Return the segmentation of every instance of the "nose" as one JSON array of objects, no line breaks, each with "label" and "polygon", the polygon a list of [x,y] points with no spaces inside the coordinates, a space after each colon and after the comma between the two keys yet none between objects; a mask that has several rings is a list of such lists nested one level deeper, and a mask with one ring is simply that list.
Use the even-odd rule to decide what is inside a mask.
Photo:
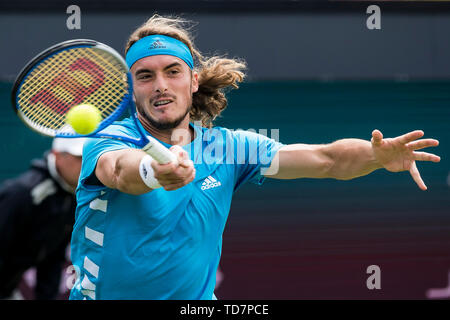
[{"label": "nose", "polygon": [[154,88],[155,92],[157,92],[161,94],[167,91],[168,89],[167,83],[164,78],[163,76],[157,76],[154,82]]}]

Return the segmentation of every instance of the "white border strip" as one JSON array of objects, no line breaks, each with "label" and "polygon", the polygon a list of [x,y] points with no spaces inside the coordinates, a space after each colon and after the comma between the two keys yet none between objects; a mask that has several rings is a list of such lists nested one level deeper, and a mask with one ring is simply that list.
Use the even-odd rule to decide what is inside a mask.
[{"label": "white border strip", "polygon": [[97,265],[91,260],[86,256],[85,257],[83,267],[83,268],[96,278],[98,277],[99,270],[99,266]]},{"label": "white border strip", "polygon": [[90,202],[89,207],[94,210],[98,210],[103,212],[106,213],[107,211],[107,200],[95,199]]},{"label": "white border strip", "polygon": [[85,296],[87,296],[94,300],[95,300],[95,291],[87,290],[81,290],[81,293]]},{"label": "white border strip", "polygon": [[104,234],[102,233],[85,226],[85,238],[89,240],[100,246],[104,246],[103,245]]},{"label": "white border strip", "polygon": [[82,283],[81,281],[81,286],[83,289],[95,291],[96,287],[96,285],[90,281],[88,277],[85,274]]}]

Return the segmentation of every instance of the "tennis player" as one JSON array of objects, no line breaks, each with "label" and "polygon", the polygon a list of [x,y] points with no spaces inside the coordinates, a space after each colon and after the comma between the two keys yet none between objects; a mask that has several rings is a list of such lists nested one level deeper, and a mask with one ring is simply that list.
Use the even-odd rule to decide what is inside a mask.
[{"label": "tennis player", "polygon": [[[212,122],[228,105],[223,89],[228,87],[237,88],[244,77],[245,62],[218,57],[206,58],[195,48],[183,19],[154,15],[131,35],[126,48],[126,61],[130,68],[134,83],[134,97],[140,125],[177,155],[178,163],[158,164],[148,155],[131,144],[112,139],[90,139],[84,146],[82,167],[77,194],[78,205],[72,240],[72,261],[78,275],[71,293],[70,299],[214,299],[215,278],[221,254],[222,237],[233,194],[245,182],[261,184],[266,177],[278,179],[313,178],[332,178],[346,180],[366,175],[377,169],[384,168],[392,172],[409,171],[420,189],[427,189],[416,167],[416,161],[440,161],[439,156],[415,150],[438,145],[438,140],[421,138],[424,132],[414,131],[398,137],[385,139],[379,130],[373,130],[371,141],[355,139],[344,139],[325,145],[283,144],[258,134],[212,126]],[[131,120],[126,119],[109,127],[110,132],[138,137],[139,133]]]}]

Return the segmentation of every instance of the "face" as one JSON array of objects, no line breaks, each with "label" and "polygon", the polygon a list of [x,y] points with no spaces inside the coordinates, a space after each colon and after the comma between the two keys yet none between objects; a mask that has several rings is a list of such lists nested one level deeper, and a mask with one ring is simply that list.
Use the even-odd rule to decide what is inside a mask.
[{"label": "face", "polygon": [[65,152],[53,152],[55,156],[55,163],[59,174],[71,187],[76,188],[81,170],[82,158],[81,156],[75,156]]},{"label": "face", "polygon": [[192,103],[192,94],[198,90],[198,74],[191,71],[184,61],[176,57],[168,55],[158,55],[143,58],[137,61],[132,67],[134,96],[138,112],[145,122],[158,129],[172,129],[177,127],[189,114]]}]

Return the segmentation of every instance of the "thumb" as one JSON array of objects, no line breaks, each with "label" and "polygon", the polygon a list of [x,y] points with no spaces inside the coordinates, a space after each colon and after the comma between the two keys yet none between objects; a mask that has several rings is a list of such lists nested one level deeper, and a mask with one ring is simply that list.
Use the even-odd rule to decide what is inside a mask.
[{"label": "thumb", "polygon": [[380,146],[382,144],[383,136],[381,132],[377,129],[375,129],[374,131],[373,129],[371,143],[375,146]]}]

